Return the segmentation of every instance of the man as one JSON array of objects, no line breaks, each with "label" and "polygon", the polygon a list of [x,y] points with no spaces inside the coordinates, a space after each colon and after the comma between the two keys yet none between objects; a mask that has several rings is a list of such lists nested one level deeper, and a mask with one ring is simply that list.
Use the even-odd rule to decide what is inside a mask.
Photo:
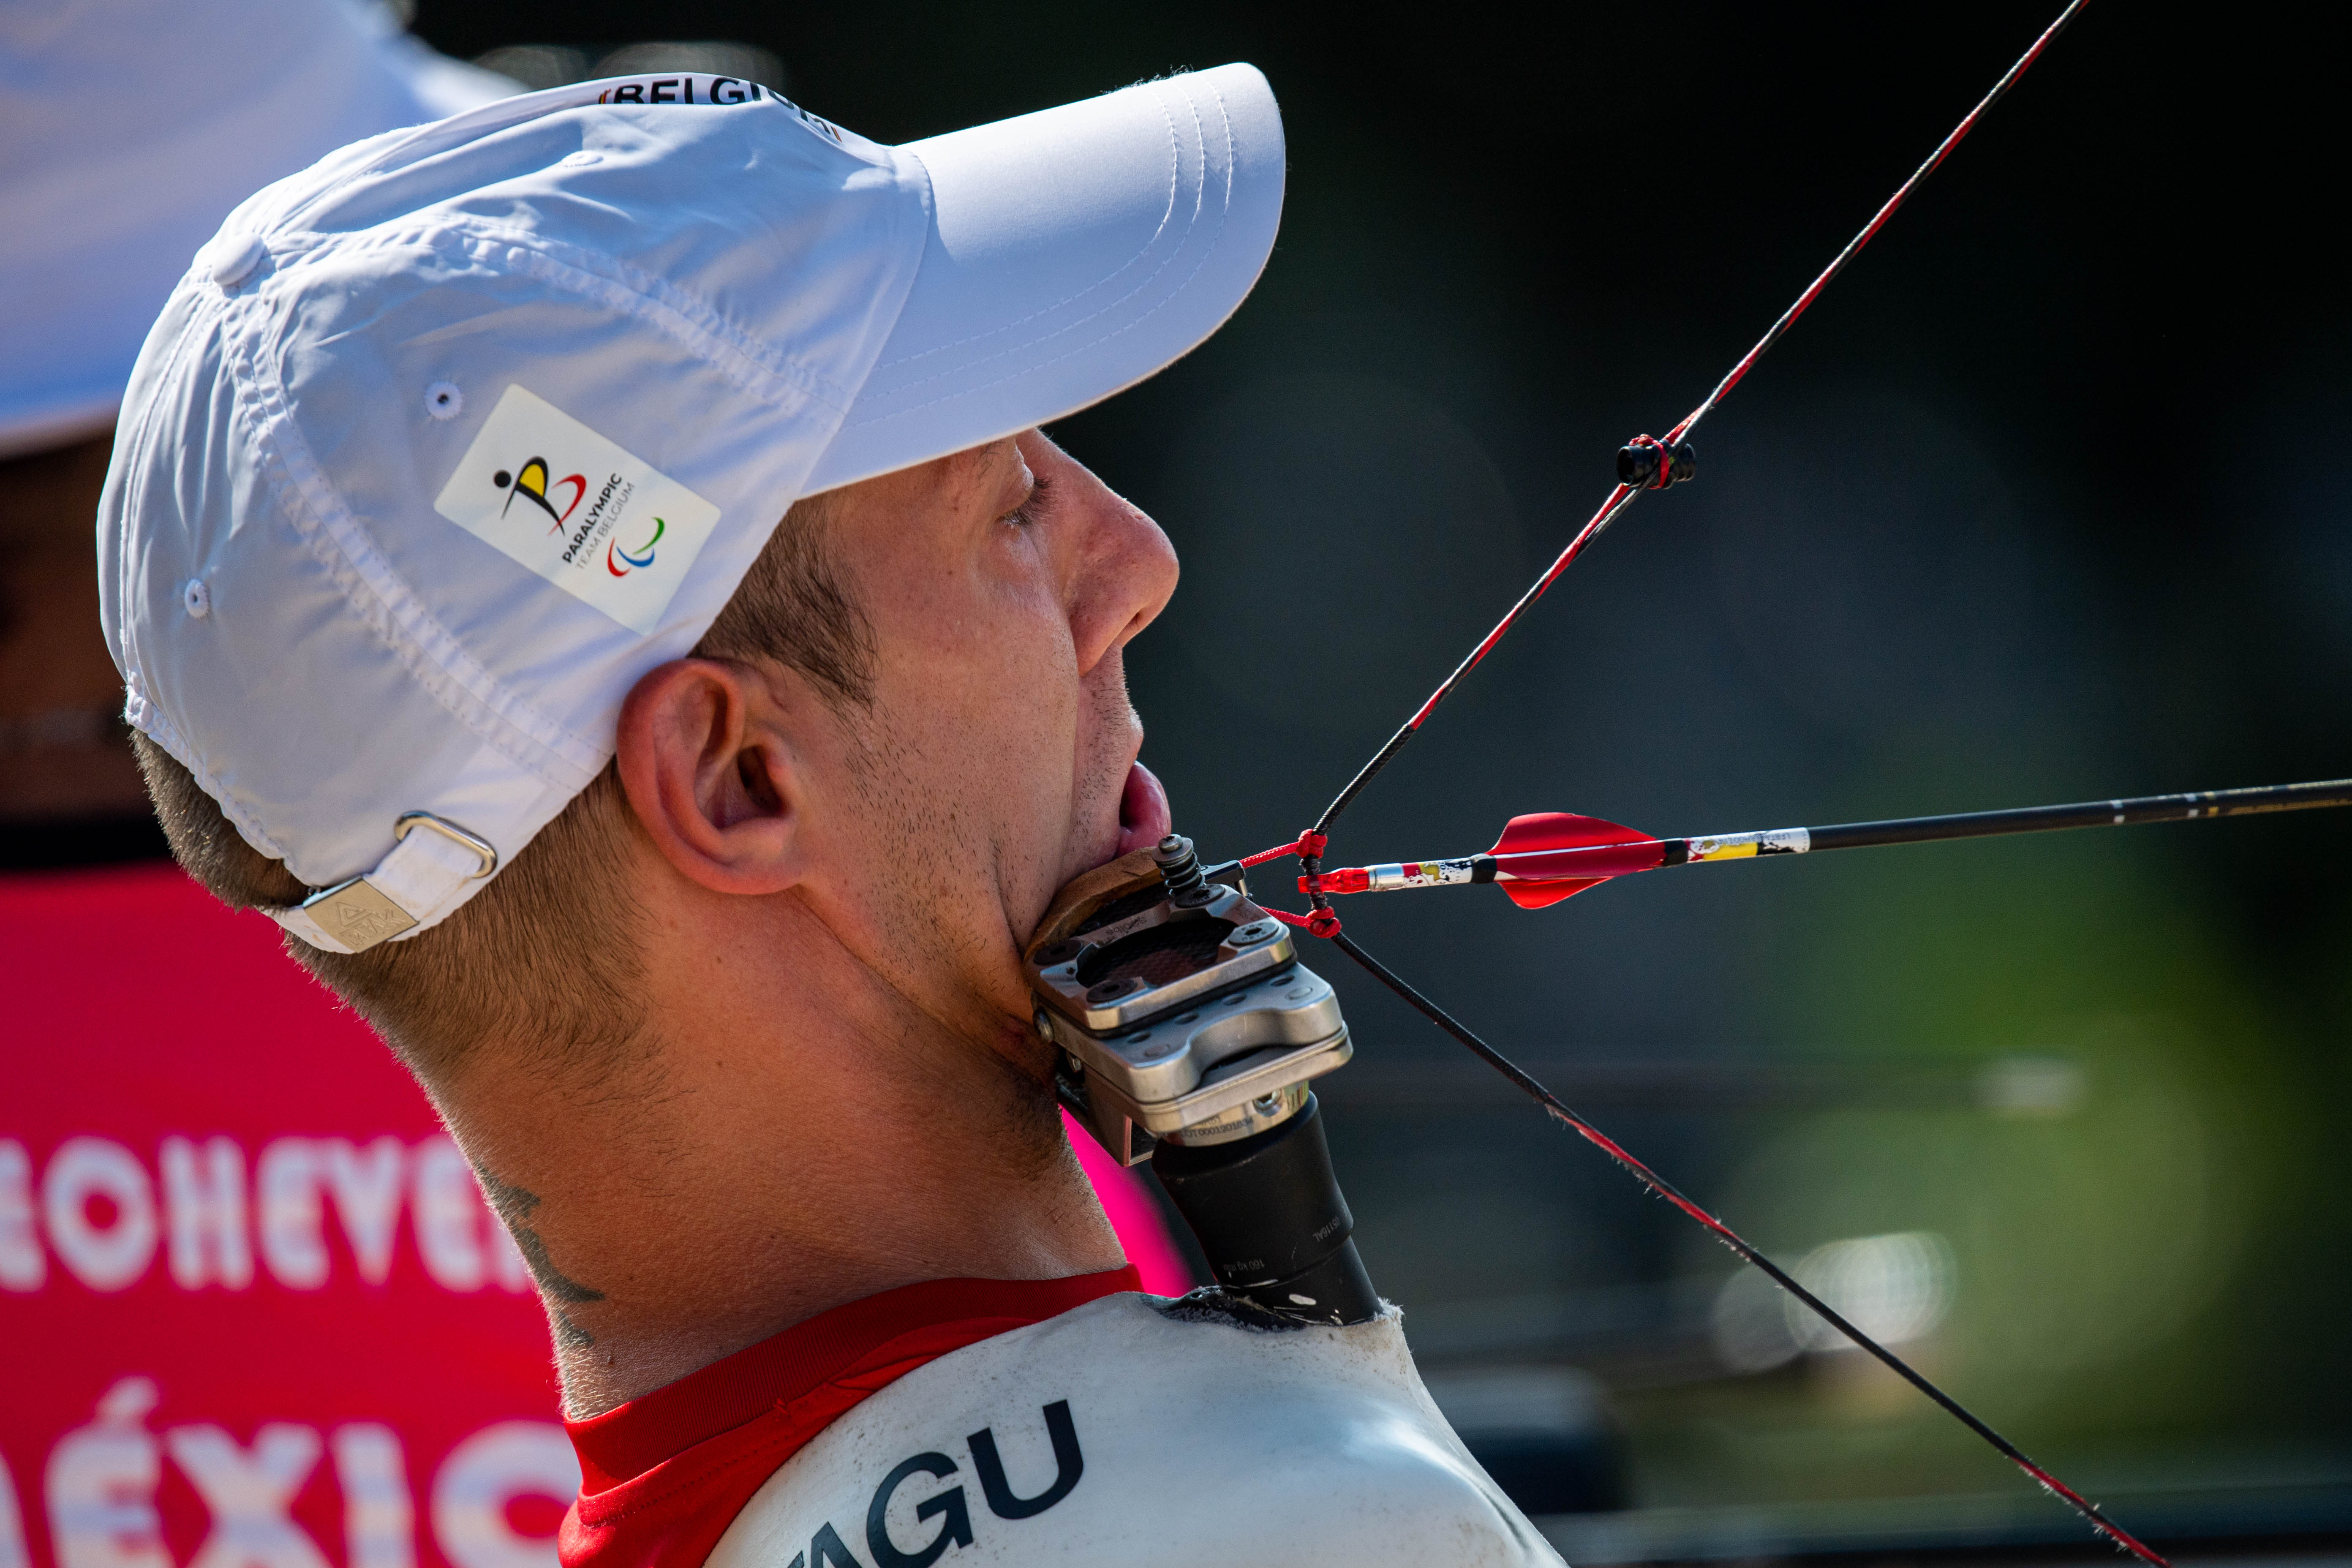
[{"label": "man", "polygon": [[1123,650],[1168,601],[1177,573],[1168,540],[1036,428],[1160,369],[1236,308],[1272,247],[1284,177],[1280,123],[1263,78],[1236,65],[896,149],[870,143],[740,81],[680,74],[559,89],[352,147],[240,207],[176,290],[136,373],[99,527],[107,623],[152,788],[182,862],[226,901],[270,912],[298,958],[372,1020],[427,1088],[529,1261],[550,1315],[584,1486],[562,1535],[567,1563],[826,1565],[1094,1561],[1528,1562],[1553,1559],[1445,1426],[1413,1373],[1394,1313],[1352,1329],[1299,1327],[1141,1296],[1057,1126],[1048,1046],[1033,1032],[1018,947],[1063,883],[1168,830],[1124,689]]}]

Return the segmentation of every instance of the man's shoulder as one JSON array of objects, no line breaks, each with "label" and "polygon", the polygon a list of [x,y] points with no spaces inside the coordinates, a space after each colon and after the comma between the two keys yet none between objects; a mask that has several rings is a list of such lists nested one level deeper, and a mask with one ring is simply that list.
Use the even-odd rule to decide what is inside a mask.
[{"label": "man's shoulder", "polygon": [[953,1548],[957,1565],[1118,1560],[1130,1565],[1275,1560],[1518,1564],[1559,1560],[1465,1450],[1420,1385],[1396,1314],[1349,1329],[1282,1325],[1206,1292],[1175,1301],[1117,1294],[941,1357],[865,1401],[784,1464],[743,1509],[709,1560],[712,1568],[929,1568]]}]

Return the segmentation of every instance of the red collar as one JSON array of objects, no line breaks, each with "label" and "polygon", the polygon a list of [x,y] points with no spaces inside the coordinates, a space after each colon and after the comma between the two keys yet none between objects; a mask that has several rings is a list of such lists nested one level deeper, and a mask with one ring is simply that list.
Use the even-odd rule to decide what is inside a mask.
[{"label": "red collar", "polygon": [[583,1489],[563,1521],[558,1541],[562,1568],[697,1568],[767,1478],[840,1415],[907,1373],[966,1345],[1051,1318],[1106,1295],[1142,1289],[1132,1266],[1100,1273],[1036,1282],[959,1279],[926,1281],[843,1305],[600,1415],[565,1424],[583,1467]]}]

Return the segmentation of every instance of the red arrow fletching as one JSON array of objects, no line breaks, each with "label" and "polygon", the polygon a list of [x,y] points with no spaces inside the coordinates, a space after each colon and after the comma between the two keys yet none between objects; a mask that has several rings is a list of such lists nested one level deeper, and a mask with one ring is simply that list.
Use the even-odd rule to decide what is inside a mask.
[{"label": "red arrow fletching", "polygon": [[[1528,910],[1545,908],[1613,877],[1654,868],[1663,862],[1664,846],[1655,837],[1603,819],[1573,814],[1544,813],[1513,817],[1490,852],[1497,860],[1498,884],[1516,905]],[[1611,847],[1623,847],[1620,853],[1606,853]]]}]

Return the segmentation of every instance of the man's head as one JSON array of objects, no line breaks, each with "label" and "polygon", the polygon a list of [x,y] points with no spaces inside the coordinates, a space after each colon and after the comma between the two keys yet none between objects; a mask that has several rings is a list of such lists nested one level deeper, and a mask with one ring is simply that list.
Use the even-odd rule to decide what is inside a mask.
[{"label": "man's head", "polygon": [[534,96],[349,149],[243,206],[176,291],[135,377],[100,530],[108,626],[152,785],[183,859],[227,900],[268,910],[319,973],[372,1016],[432,1080],[494,1034],[592,1058],[640,1043],[690,952],[776,964],[824,947],[936,1025],[1003,1044],[1021,1032],[1015,944],[1062,881],[1167,827],[1126,698],[1120,650],[1172,591],[1174,557],[1156,528],[1035,430],[1183,353],[1237,305],[1269,248],[1282,184],[1279,128],[1261,78],[1234,67],[899,149],[876,147],[738,82],[609,83]]},{"label": "man's head", "polygon": [[[418,939],[338,955],[293,943],[294,952],[371,1017],[430,1082],[447,1083],[484,1040],[527,1041],[581,1064],[657,1044],[651,973],[751,935],[782,963],[814,942],[835,947],[927,1015],[967,1037],[1019,1037],[1025,1014],[1014,949],[1059,886],[1084,869],[1159,838],[1169,821],[1157,784],[1135,760],[1141,731],[1128,700],[1120,650],[1165,605],[1176,581],[1173,552],[1155,525],[1035,431],[814,497],[793,507],[694,653],[639,679],[621,711],[615,760],[477,898]],[[231,905],[282,904],[301,896],[289,873],[239,838],[184,766],[142,736],[141,753],[179,858]]]}]

